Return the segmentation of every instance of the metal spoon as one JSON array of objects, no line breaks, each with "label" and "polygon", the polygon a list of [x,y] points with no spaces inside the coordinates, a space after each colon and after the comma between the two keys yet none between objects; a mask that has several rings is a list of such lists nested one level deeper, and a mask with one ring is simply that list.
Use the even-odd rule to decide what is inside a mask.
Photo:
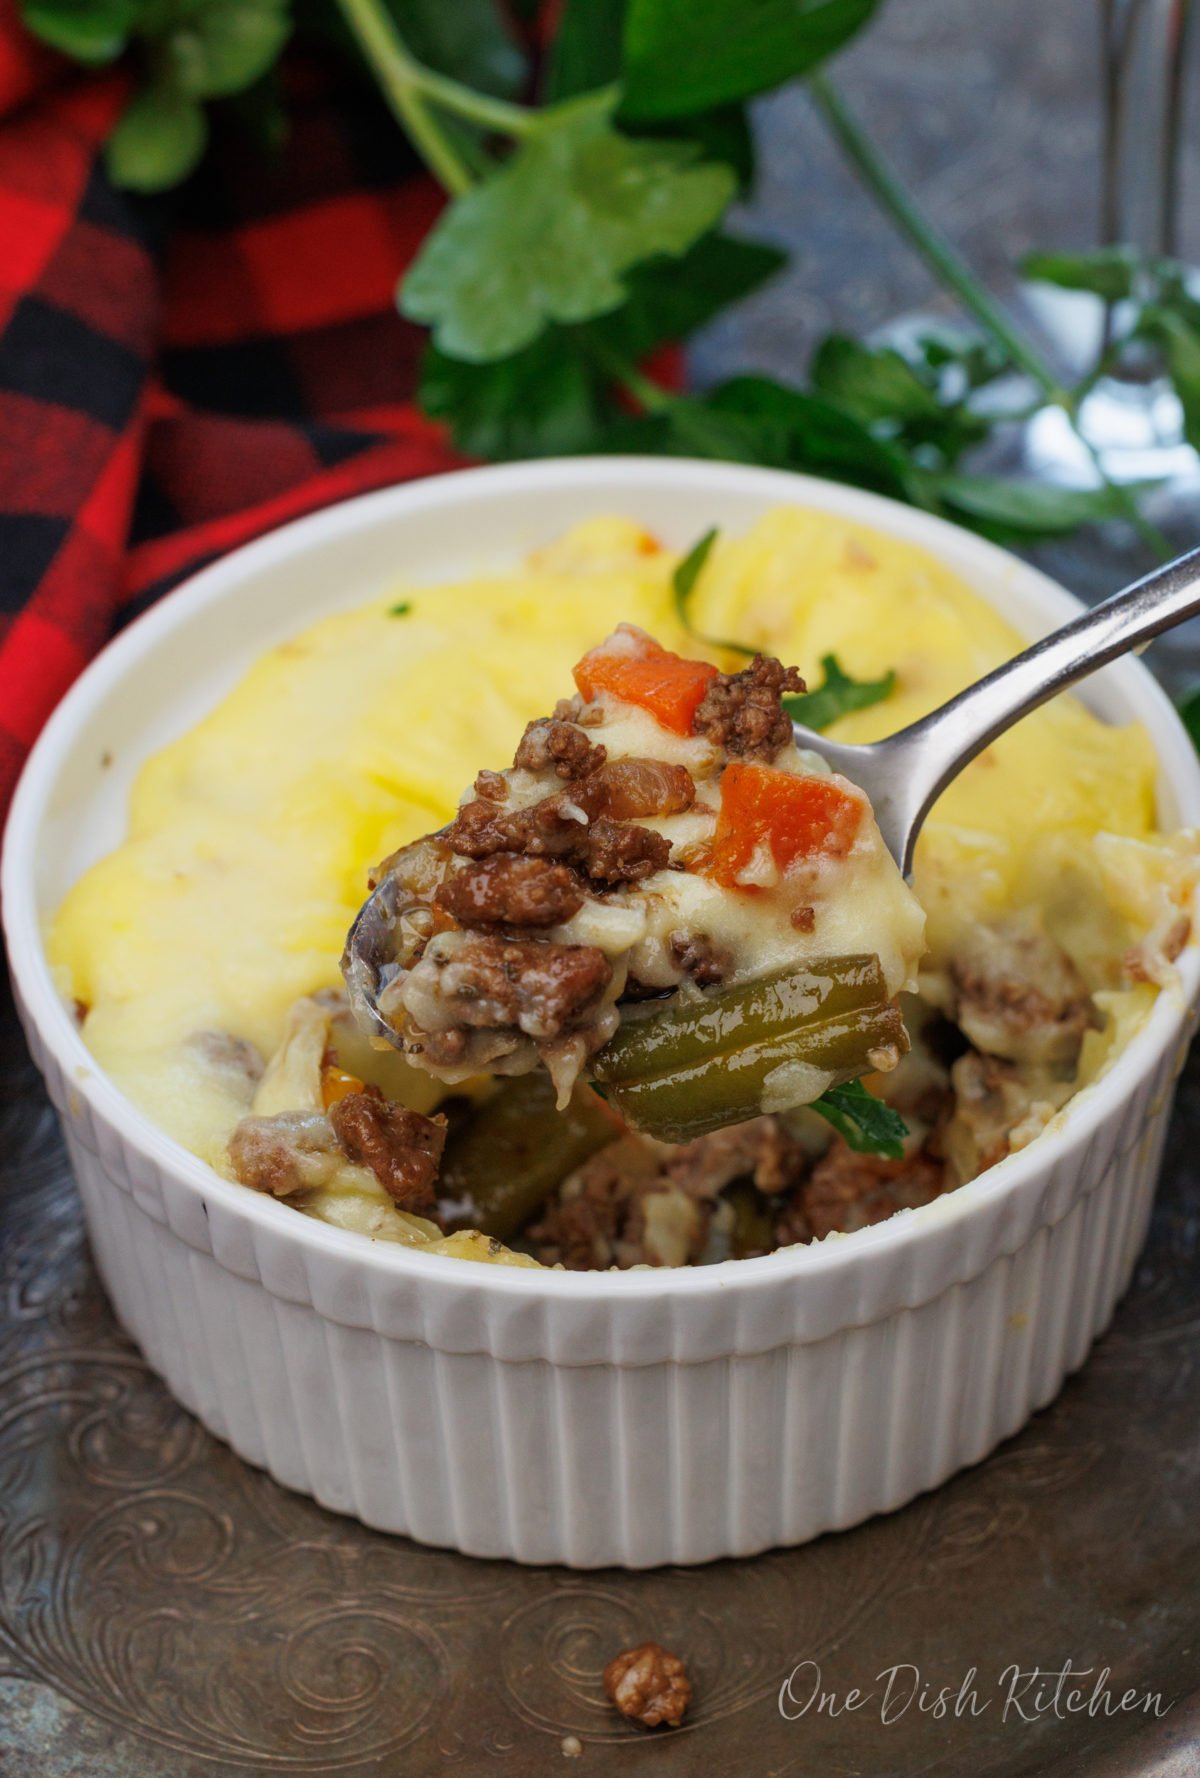
[{"label": "metal spoon", "polygon": [[[794,725],[797,744],[816,752],[866,793],[885,843],[905,876],[910,875],[915,841],[936,798],[970,761],[1017,721],[1067,687],[1125,653],[1200,612],[1200,549],[1196,549],[1121,591],[1038,642],[919,721],[885,739],[862,746],[835,742],[799,724]],[[362,907],[349,933],[343,964],[352,1006],[362,1026],[395,1046],[398,1035],[380,1013],[376,1001],[392,965],[392,934],[398,908],[395,880],[385,877]]]},{"label": "metal spoon", "polygon": [[1039,641],[920,720],[882,740],[861,746],[835,742],[795,723],[796,743],[817,753],[867,794],[886,846],[906,877],[911,873],[914,848],[921,826],[938,796],[972,759],[1015,723],[1061,691],[1125,653],[1200,612],[1200,549],[1196,549],[1141,579]]}]

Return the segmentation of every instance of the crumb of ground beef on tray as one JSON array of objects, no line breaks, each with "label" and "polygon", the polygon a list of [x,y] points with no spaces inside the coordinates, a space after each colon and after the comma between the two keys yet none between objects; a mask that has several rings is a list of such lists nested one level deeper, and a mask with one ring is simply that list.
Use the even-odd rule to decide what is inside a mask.
[{"label": "crumb of ground beef on tray", "polygon": [[647,1728],[654,1728],[660,1725],[678,1726],[692,1698],[692,1688],[682,1661],[655,1642],[651,1641],[618,1653],[603,1669],[603,1683],[606,1696],[625,1717]]}]

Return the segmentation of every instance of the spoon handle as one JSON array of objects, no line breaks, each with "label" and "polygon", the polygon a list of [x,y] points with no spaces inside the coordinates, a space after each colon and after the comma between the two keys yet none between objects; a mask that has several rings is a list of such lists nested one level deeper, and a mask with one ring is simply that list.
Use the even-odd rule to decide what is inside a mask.
[{"label": "spoon handle", "polygon": [[890,740],[886,746],[905,758],[910,787],[903,799],[906,832],[902,868],[908,870],[915,833],[936,797],[966,764],[1021,717],[1112,660],[1200,612],[1200,549],[1196,549],[1141,579],[1038,642]]}]

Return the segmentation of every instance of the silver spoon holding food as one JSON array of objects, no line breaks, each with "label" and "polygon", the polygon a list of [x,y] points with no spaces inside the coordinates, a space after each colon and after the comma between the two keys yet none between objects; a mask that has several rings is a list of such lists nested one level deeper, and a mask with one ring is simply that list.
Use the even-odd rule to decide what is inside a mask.
[{"label": "silver spoon holding food", "polygon": [[908,884],[916,838],[938,795],[984,748],[1043,702],[1123,654],[1200,612],[1200,549],[1149,575],[1036,643],[916,723],[868,746],[834,742],[790,720],[788,697],[805,689],[796,672],[763,655],[735,674],[674,654],[625,624],[575,666],[576,693],[526,730],[510,768],[481,771],[451,824],[385,860],[349,933],[343,964],[352,1007],[365,1033],[449,1086],[544,1068],[565,1111],[579,1082],[590,1082],[631,1128],[677,1143],[762,1114],[808,1104],[837,1122],[837,1092],[894,1067],[908,1045],[898,997],[915,986],[925,920]]}]

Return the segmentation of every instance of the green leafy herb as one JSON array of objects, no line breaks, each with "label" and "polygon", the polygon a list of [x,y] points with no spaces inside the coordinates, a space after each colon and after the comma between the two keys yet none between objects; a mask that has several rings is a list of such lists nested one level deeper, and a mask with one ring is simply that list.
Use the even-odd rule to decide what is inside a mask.
[{"label": "green leafy herb", "polygon": [[1111,246],[1088,254],[1036,253],[1025,256],[1020,263],[1021,273],[1030,281],[1050,283],[1062,288],[1091,293],[1107,301],[1118,301],[1132,296],[1139,256],[1127,246]]},{"label": "green leafy herb", "polygon": [[[167,188],[188,177],[202,158],[209,135],[202,101],[244,93],[271,72],[291,29],[289,0],[81,0],[24,0],[23,16],[30,30],[57,48],[87,63],[108,63],[132,47],[138,51],[145,79],[116,125],[106,147],[107,170],[117,184],[147,193]],[[264,87],[264,106],[271,101]]]},{"label": "green leafy herb", "polygon": [[704,534],[676,566],[672,578],[675,611],[682,626],[689,635],[708,646],[732,652],[752,659],[757,651],[738,642],[710,636],[697,629],[692,623],[690,613],[690,598],[720,532],[715,527]]},{"label": "green leafy herb", "polygon": [[787,257],[775,247],[720,232],[707,233],[677,259],[656,261],[636,267],[629,279],[629,300],[618,312],[592,325],[602,338],[636,361],[662,343],[683,341],[730,306],[760,288],[784,266]]},{"label": "green leafy herb", "polygon": [[903,1119],[895,1110],[869,1092],[859,1079],[829,1089],[812,1103],[812,1109],[828,1121],[855,1152],[877,1154],[889,1159],[900,1160],[903,1156],[907,1127]]},{"label": "green leafy herb", "polygon": [[813,358],[810,373],[813,386],[867,423],[931,418],[941,412],[935,391],[922,381],[914,367],[893,347],[873,349],[843,335],[830,335],[821,343]]},{"label": "green leafy herb", "polygon": [[420,398],[425,411],[448,425],[456,447],[472,456],[502,460],[606,450],[609,431],[629,424],[617,400],[609,367],[597,348],[636,362],[665,340],[679,341],[775,272],[783,258],[773,248],[710,233],[676,261],[638,266],[629,276],[630,299],[616,312],[589,324],[586,331],[552,326],[523,351],[483,364],[471,364],[430,347],[423,362]]},{"label": "green leafy herb", "polygon": [[197,99],[165,81],[144,87],[127,106],[106,146],[106,161],[112,178],[119,185],[136,191],[153,192],[171,187],[191,173],[202,159],[209,132],[203,107]]},{"label": "green leafy herb", "polygon": [[1153,340],[1162,347],[1170,376],[1182,407],[1185,436],[1193,448],[1200,449],[1200,303],[1176,301],[1174,305],[1156,303],[1145,310],[1139,324],[1140,338]]},{"label": "green leafy herb", "polygon": [[[532,21],[537,0],[20,0],[24,21],[40,38],[87,65],[127,56],[139,83],[107,146],[108,170],[118,183],[149,193],[178,183],[198,165],[209,137],[209,101],[225,102],[264,144],[278,143],[285,123],[274,68],[293,24],[327,50],[351,50],[376,83],[400,125],[452,199],[403,283],[400,307],[436,334],[423,366],[421,400],[465,453],[493,458],[629,449],[758,463],[840,480],[942,513],[996,540],[1024,543],[1118,517],[1160,552],[1167,544],[1139,506],[1140,490],[1104,484],[1081,492],[973,475],[968,455],[1016,412],[1005,412],[997,379],[1017,372],[1074,425],[1091,385],[1110,369],[1166,370],[1181,399],[1187,438],[1200,449],[1200,310],[1184,266],[1122,248],[1030,256],[1024,273],[1119,304],[1121,332],[1086,379],[1067,389],[945,240],[936,236],[819,67],[875,15],[877,0],[560,0],[539,106],[514,103],[530,75],[511,21]],[[934,325],[896,345],[873,346],[836,334],[819,346],[802,389],[744,375],[702,395],[674,395],[649,381],[644,360],[663,340],[681,341],[773,274],[784,258],[772,248],[726,236],[713,226],[755,168],[746,100],[804,74],[820,113],[867,187],[979,328]]]},{"label": "green leafy herb", "polygon": [[456,448],[471,456],[499,461],[578,453],[596,449],[616,410],[600,370],[563,329],[550,329],[524,351],[490,363],[470,364],[429,347],[422,363],[420,402],[427,414],[446,423]]},{"label": "green leafy herb", "polygon": [[738,377],[703,396],[671,399],[658,411],[615,430],[608,448],[707,457],[791,469],[851,483],[902,499],[910,498],[913,485],[910,468],[901,452],[877,440],[860,421],[821,398],[756,377]]},{"label": "green leafy herb", "polygon": [[21,10],[25,24],[32,33],[57,50],[86,64],[101,65],[115,60],[125,49],[131,30],[141,8],[142,0],[26,0]]},{"label": "green leafy herb", "polygon": [[681,560],[673,574],[673,589],[676,611],[683,625],[688,628],[687,603],[719,533],[718,528],[713,527],[706,532]]},{"label": "green leafy herb", "polygon": [[869,21],[880,0],[754,0],[754,4],[731,5],[729,0],[630,0],[624,34],[625,110],[637,120],[683,116],[766,91],[808,71],[839,49]]},{"label": "green leafy herb", "polygon": [[560,22],[549,53],[545,92],[548,101],[555,102],[616,84],[621,75],[623,29],[627,0],[569,0],[561,12]]},{"label": "green leafy herb", "polygon": [[161,60],[163,83],[175,86],[181,93],[200,99],[232,95],[247,88],[273,66],[290,31],[289,0],[173,0],[169,5],[145,7],[144,24],[156,36],[155,21],[163,21],[157,52]]},{"label": "green leafy herb", "polygon": [[629,293],[625,277],[637,263],[660,254],[679,256],[716,221],[735,189],[733,173],[719,165],[696,165],[694,144],[624,138],[610,124],[616,96],[610,92],[547,111],[504,167],[457,199],[429,235],[402,286],[401,307],[406,316],[433,325],[438,346],[450,356],[478,362],[504,357],[533,342],[550,322],[579,323],[617,308]]},{"label": "green leafy herb", "polygon": [[829,336],[816,351],[810,372],[813,385],[828,399],[857,417],[881,440],[898,443],[921,465],[938,470],[952,467],[964,452],[987,436],[995,420],[972,406],[976,392],[1008,368],[994,356],[981,352],[978,339],[955,339],[948,332],[927,334],[914,342],[911,357],[893,347],[870,348],[842,335]]},{"label": "green leafy herb", "polygon": [[410,614],[413,608],[410,601],[401,601],[389,607],[387,613],[388,616],[397,618],[406,616]]},{"label": "green leafy herb", "polygon": [[953,516],[973,522],[976,528],[1000,541],[1064,535],[1083,525],[1119,517],[1122,510],[1119,498],[1111,488],[1079,489],[1059,487],[1049,484],[986,476],[947,475],[929,478],[928,487]]},{"label": "green leafy herb", "polygon": [[[490,0],[387,0],[408,47],[420,61],[486,93],[508,96],[519,92],[527,74],[525,59],[503,18],[503,9]],[[328,0],[319,0],[323,8],[328,8]]]},{"label": "green leafy herb", "polygon": [[876,681],[856,680],[844,672],[834,654],[822,656],[823,681],[819,687],[801,694],[785,697],[782,704],[792,719],[818,732],[822,732],[842,717],[852,712],[870,707],[887,699],[895,689],[896,676],[893,671]]}]

